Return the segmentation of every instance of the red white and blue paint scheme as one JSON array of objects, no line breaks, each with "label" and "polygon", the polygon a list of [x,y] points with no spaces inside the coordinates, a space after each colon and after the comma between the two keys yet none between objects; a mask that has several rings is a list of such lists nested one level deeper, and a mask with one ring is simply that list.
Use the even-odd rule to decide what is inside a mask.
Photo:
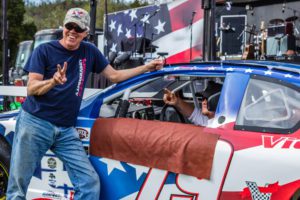
[{"label": "red white and blue paint scheme", "polygon": [[[91,141],[98,132],[92,131],[95,121],[100,118],[109,118],[113,121],[120,117],[143,121],[147,120],[153,123],[161,123],[161,119],[169,122],[168,115],[179,115],[179,113],[170,111],[166,112],[162,98],[164,88],[168,88],[173,91],[180,91],[183,99],[196,105],[202,100],[196,93],[203,91],[210,80],[222,84],[222,89],[219,95],[215,116],[206,127],[196,127],[195,129],[219,136],[214,149],[210,178],[207,179],[190,175],[177,173],[171,170],[164,169],[108,158],[93,154],[88,155],[100,177],[101,183],[101,199],[119,199],[126,200],[137,199],[144,200],[165,199],[180,200],[262,200],[300,200],[300,69],[299,65],[263,61],[259,62],[241,61],[225,62],[191,63],[166,66],[161,70],[140,75],[118,84],[113,85],[103,90],[95,91],[84,97],[76,127],[88,152],[92,145],[98,146]],[[73,199],[73,188],[63,164],[50,150],[43,158],[32,179],[28,190],[27,199],[41,200],[50,199]],[[18,111],[0,114],[0,173],[7,176],[0,176],[0,199],[5,197],[4,188],[7,183],[8,167],[7,159],[4,154],[9,154],[14,132],[15,118]],[[187,122],[175,116],[172,123],[183,124]],[[162,135],[165,130],[159,130]]]}]

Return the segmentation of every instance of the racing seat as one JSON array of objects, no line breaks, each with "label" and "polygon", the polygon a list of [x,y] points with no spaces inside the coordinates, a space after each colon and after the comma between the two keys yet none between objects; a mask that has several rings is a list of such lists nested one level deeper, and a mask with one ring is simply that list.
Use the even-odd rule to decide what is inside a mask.
[{"label": "racing seat", "polygon": [[161,121],[176,122],[187,123],[188,121],[174,106],[170,106],[167,105],[163,106],[163,107],[161,111],[160,120]]}]

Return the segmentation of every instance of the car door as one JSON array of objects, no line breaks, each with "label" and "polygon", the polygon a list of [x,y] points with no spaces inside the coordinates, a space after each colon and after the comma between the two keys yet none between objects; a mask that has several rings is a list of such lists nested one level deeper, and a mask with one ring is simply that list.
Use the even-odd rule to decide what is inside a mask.
[{"label": "car door", "polygon": [[[94,137],[90,140],[95,143],[91,145],[91,161],[99,174],[102,181],[101,194],[102,199],[167,199],[218,199],[221,194],[226,175],[233,153],[233,149],[231,144],[224,140],[218,140],[216,146],[213,156],[213,163],[210,177],[206,179],[179,173],[175,173],[157,168],[153,168],[142,165],[137,165],[121,159],[110,159],[98,155],[94,149],[99,148],[104,145],[98,143]],[[129,98],[134,98],[135,101],[142,97],[144,101],[147,96],[144,96],[148,93],[153,97],[153,101],[157,99],[161,95],[158,88],[164,85],[161,81],[160,84],[153,84],[147,83],[147,88],[156,88],[157,92],[153,94],[144,87],[140,87],[136,90],[132,89],[129,95],[124,92],[123,99],[126,94],[127,100],[131,103],[128,110],[130,112],[124,116],[134,116],[132,109],[143,109],[136,112],[144,113],[145,106],[138,105]],[[196,76],[191,79],[187,77],[182,78],[178,77],[176,79],[173,75],[165,78],[167,78],[166,84],[168,88],[175,91],[179,88],[181,88],[180,81],[185,80],[190,83]],[[120,105],[109,99],[108,104],[104,104],[100,112],[100,116],[111,117],[115,116],[116,109],[113,105]],[[119,121],[115,124],[111,118],[110,123],[122,126],[121,130],[123,134],[116,138],[123,138],[125,129],[124,124]],[[194,126],[198,132],[203,131],[209,134],[210,129]],[[99,126],[99,133],[92,132],[92,138],[97,134],[101,134],[107,129]],[[108,132],[109,138],[118,133],[111,133],[112,128],[108,128]],[[173,79],[177,83],[172,86],[169,84]],[[148,126],[147,129],[152,129],[156,125],[151,123],[152,126]],[[172,125],[168,126],[163,122],[164,128],[173,127]],[[109,127],[115,127],[114,130],[119,130],[119,127],[112,125]],[[208,74],[207,77],[210,79],[215,79]],[[103,141],[103,137],[99,137],[99,142]],[[162,130],[161,135],[168,131]],[[127,150],[131,148],[124,148],[123,151]],[[126,121],[126,127],[130,121]],[[114,154],[117,154],[114,146]],[[144,143],[144,148],[148,145]],[[132,137],[132,140],[138,136]],[[155,111],[160,109],[154,108]],[[150,117],[141,119],[149,119]],[[203,166],[199,165],[199,169]],[[123,143],[126,140],[122,139]],[[127,147],[132,146],[127,144]],[[141,147],[140,151],[144,150]],[[201,78],[205,77],[203,74]],[[141,132],[136,134],[142,134]],[[155,148],[161,148],[156,146]],[[112,139],[107,140],[111,141]]]},{"label": "car door", "polygon": [[[234,151],[233,156],[224,185],[221,199],[239,199],[248,198],[257,199],[261,198],[268,199],[290,199],[294,194],[299,196],[300,180],[299,168],[300,166],[300,153],[299,149],[300,139],[299,124],[300,100],[299,87],[284,81],[268,77],[256,75],[251,75],[231,74],[231,80],[227,79],[230,86],[225,88],[225,93],[220,103],[216,124],[223,124],[219,129],[220,137],[233,145]],[[227,90],[239,90],[239,94],[231,95],[232,91]],[[231,106],[227,106],[226,102],[231,102]],[[238,81],[238,86],[232,84]]]}]

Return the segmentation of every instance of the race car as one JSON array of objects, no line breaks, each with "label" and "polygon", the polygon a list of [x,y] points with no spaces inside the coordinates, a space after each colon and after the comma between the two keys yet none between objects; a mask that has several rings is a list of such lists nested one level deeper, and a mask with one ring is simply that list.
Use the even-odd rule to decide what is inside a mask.
[{"label": "race car", "polygon": [[[76,127],[91,161],[100,178],[101,184],[101,199],[142,199],[177,200],[181,199],[228,200],[262,200],[300,200],[300,69],[299,65],[261,61],[213,62],[175,64],[166,66],[161,70],[140,75],[100,91],[91,93],[83,99]],[[27,199],[73,199],[74,190],[63,164],[52,152],[48,151],[37,168],[28,190]],[[185,101],[198,108],[201,104],[203,91],[207,88],[209,81],[222,85],[220,92],[207,99],[208,105],[215,108],[215,117],[209,120],[206,126],[196,126],[177,109],[164,103],[163,98],[165,87],[179,95]],[[4,197],[8,174],[10,145],[13,139],[16,112],[0,114],[0,199]]]}]

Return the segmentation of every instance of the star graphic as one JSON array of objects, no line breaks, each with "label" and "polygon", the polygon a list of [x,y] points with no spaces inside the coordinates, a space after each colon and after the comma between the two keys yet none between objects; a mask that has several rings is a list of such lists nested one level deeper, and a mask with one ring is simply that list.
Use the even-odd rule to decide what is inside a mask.
[{"label": "star graphic", "polygon": [[136,18],[137,18],[136,12],[138,11],[135,9],[133,9],[129,15],[131,17],[131,21],[132,21]]},{"label": "star graphic", "polygon": [[126,32],[125,36],[128,38],[132,37],[131,36],[131,30],[126,28]]},{"label": "star graphic", "polygon": [[293,75],[287,74],[283,77],[288,78],[292,78],[292,76]]},{"label": "star graphic", "polygon": [[10,120],[5,121],[4,120],[2,124],[5,128],[5,134],[3,135],[9,135],[7,134],[15,132],[15,128],[16,120],[13,118],[8,119]]},{"label": "star graphic", "polygon": [[161,32],[165,32],[164,27],[164,26],[166,22],[164,22],[162,23],[159,18],[158,23],[158,25],[154,27],[157,31],[157,34],[160,34]]},{"label": "star graphic", "polygon": [[143,18],[140,20],[144,23],[146,23],[150,24],[150,22],[148,20],[150,15],[149,14],[145,14]]},{"label": "star graphic", "polygon": [[111,22],[109,26],[110,27],[110,31],[112,31],[117,28],[115,27],[116,21],[112,20],[111,20]]},{"label": "star graphic", "polygon": [[265,71],[264,74],[267,75],[272,75],[272,71],[268,70],[269,71]]},{"label": "star graphic", "polygon": [[111,48],[110,51],[113,52],[117,52],[116,48],[117,46],[117,44],[115,43],[113,43]]},{"label": "star graphic", "polygon": [[119,24],[117,32],[118,37],[120,34],[121,33],[123,33],[122,26],[122,24]]},{"label": "star graphic", "polygon": [[145,173],[147,174],[149,170],[149,168],[144,166],[132,164],[127,163],[128,165],[134,168],[135,168],[136,172],[136,179],[138,180],[141,176],[144,172]]},{"label": "star graphic", "polygon": [[249,68],[245,70],[245,73],[252,73],[253,71],[253,70]]},{"label": "star graphic", "polygon": [[109,176],[111,172],[115,169],[117,169],[121,171],[126,172],[126,170],[125,170],[120,162],[121,161],[118,161],[110,159],[105,158],[101,158],[98,160],[106,164],[107,166],[108,174]]},{"label": "star graphic", "polygon": [[137,38],[143,37],[142,36],[142,34],[138,34],[137,32]]}]

